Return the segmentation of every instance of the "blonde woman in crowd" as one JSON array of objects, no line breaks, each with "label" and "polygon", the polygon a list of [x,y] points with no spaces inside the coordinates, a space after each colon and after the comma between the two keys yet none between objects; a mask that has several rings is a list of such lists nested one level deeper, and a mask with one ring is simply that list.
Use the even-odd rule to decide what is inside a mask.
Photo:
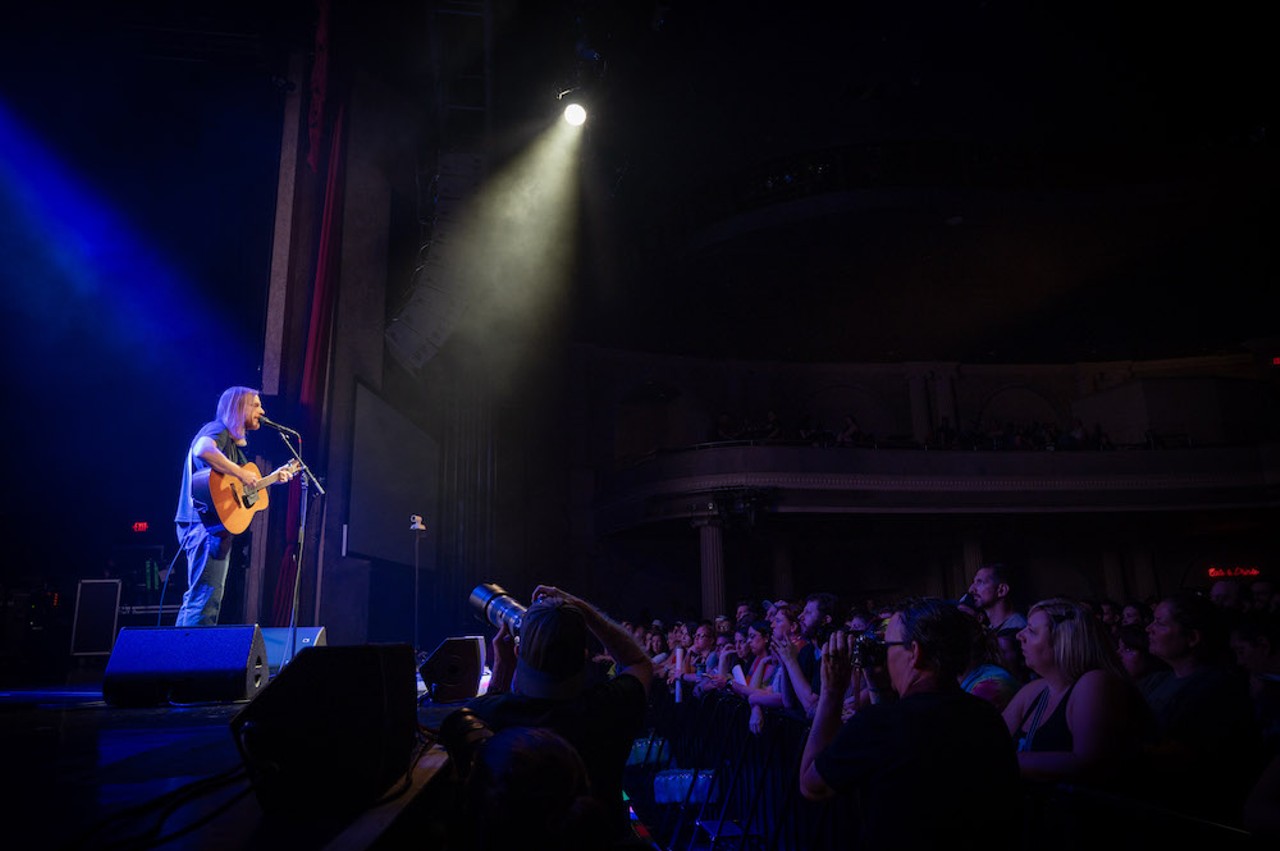
[{"label": "blonde woman in crowd", "polygon": [[1017,744],[1020,771],[1025,780],[1098,782],[1104,775],[1118,780],[1117,768],[1133,766],[1150,734],[1153,722],[1148,708],[1126,672],[1103,625],[1092,612],[1074,600],[1053,597],[1034,604],[1028,612],[1027,624],[1018,634],[1026,665],[1039,676],[1018,690],[1003,712],[1004,719]]}]

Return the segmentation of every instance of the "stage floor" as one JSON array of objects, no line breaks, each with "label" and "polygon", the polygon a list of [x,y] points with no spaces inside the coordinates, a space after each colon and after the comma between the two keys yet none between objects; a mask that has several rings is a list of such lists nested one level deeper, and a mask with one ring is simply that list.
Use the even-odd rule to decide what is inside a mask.
[{"label": "stage floor", "polygon": [[[13,849],[142,848],[160,844],[171,849],[280,848],[353,848],[396,847],[395,835],[413,818],[420,822],[432,806],[430,789],[440,787],[447,762],[443,749],[423,737],[408,785],[397,783],[388,791],[402,793],[353,816],[331,817],[321,808],[303,818],[264,813],[247,775],[229,724],[250,701],[133,708],[113,707],[102,700],[101,669],[91,666],[74,669],[64,684],[0,689],[0,754],[4,754],[5,790],[0,796],[0,845]],[[419,726],[433,730],[454,706],[418,702]]]}]

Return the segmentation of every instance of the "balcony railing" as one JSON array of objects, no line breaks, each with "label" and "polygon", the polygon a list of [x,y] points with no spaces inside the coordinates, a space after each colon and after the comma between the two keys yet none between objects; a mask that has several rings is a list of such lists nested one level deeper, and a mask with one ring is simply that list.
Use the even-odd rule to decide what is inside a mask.
[{"label": "balcony railing", "polygon": [[1280,446],[1274,444],[1240,447],[1194,447],[1175,451],[1031,452],[936,451],[920,449],[833,448],[751,441],[704,445],[656,453],[643,462],[600,477],[596,520],[604,531],[667,519],[712,516],[723,510],[725,502],[749,496],[755,509],[783,513],[875,513],[1128,511],[1181,510],[1210,507],[1273,507],[1280,504]]}]

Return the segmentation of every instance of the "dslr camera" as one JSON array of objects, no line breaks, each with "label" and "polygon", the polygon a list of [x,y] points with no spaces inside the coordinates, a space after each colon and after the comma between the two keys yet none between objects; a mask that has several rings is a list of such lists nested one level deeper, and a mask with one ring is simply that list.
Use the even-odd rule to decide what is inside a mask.
[{"label": "dslr camera", "polygon": [[887,649],[880,634],[874,629],[869,629],[859,633],[851,633],[850,638],[850,649],[852,666],[864,670],[870,670],[884,665],[887,658]]},{"label": "dslr camera", "polygon": [[439,741],[444,747],[460,779],[465,780],[469,775],[479,750],[487,740],[493,736],[494,732],[471,708],[463,707],[450,712],[444,719],[439,730]]}]

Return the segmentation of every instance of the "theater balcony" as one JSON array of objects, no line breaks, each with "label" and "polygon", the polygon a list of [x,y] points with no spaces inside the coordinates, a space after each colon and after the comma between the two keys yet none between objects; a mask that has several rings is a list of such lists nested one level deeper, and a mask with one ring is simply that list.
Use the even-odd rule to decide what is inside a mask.
[{"label": "theater balcony", "polygon": [[575,406],[566,413],[575,478],[574,522],[582,544],[578,558],[593,572],[628,577],[618,592],[630,605],[669,598],[700,602],[705,616],[740,594],[789,596],[822,587],[854,599],[922,593],[959,597],[983,561],[1016,561],[1030,576],[1024,594],[1145,599],[1188,584],[1205,585],[1222,569],[1266,574],[1275,569],[1271,539],[1280,506],[1280,392],[1271,358],[1246,353],[1156,361],[1055,364],[961,364],[957,363],[803,364],[717,361],[585,348],[577,352]]},{"label": "theater balcony", "polygon": [[606,533],[662,520],[703,518],[762,509],[781,514],[933,513],[1024,513],[1182,510],[1192,508],[1240,508],[1274,506],[1280,499],[1280,445],[1229,446],[1150,451],[1006,451],[855,448],[834,448],[747,441],[698,444],[685,449],[656,452],[634,466],[608,474],[603,480],[597,510],[598,529]]}]

